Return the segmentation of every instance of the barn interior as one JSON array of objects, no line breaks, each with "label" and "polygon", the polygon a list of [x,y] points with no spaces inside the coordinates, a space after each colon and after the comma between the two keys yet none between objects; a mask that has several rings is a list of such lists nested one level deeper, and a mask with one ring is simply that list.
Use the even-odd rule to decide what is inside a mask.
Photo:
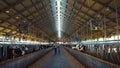
[{"label": "barn interior", "polygon": [[[27,68],[25,67],[31,68],[35,68],[33,67],[40,68],[89,68],[87,67],[94,68],[119,68],[120,66],[120,4],[120,0],[0,0],[0,68]],[[53,56],[55,51],[55,53],[59,53],[60,50],[60,55]],[[42,63],[41,59],[42,60],[46,61]],[[25,64],[25,61],[30,62]],[[53,61],[53,62],[55,64],[49,63]],[[69,59],[67,58],[65,57],[69,57]],[[61,63],[66,63],[66,66],[65,64]],[[63,57],[65,58],[60,58]],[[46,58],[47,60],[44,59]]]}]

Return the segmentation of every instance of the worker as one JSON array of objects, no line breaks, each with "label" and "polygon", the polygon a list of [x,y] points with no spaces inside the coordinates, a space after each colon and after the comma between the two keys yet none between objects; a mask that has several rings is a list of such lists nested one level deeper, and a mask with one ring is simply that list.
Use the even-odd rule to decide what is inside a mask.
[{"label": "worker", "polygon": [[54,46],[54,52],[56,56],[57,53],[57,43],[56,43],[52,46]]},{"label": "worker", "polygon": [[57,44],[57,54],[60,54],[60,46],[61,45]]}]

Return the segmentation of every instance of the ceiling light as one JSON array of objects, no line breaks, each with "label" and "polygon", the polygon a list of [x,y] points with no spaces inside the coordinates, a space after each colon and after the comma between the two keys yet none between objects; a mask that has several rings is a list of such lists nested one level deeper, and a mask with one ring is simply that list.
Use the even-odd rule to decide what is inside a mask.
[{"label": "ceiling light", "polygon": [[19,19],[18,15],[16,18],[17,19]]},{"label": "ceiling light", "polygon": [[98,14],[97,16],[99,19],[100,15],[100,14]]},{"label": "ceiling light", "polygon": [[107,6],[106,10],[109,11],[110,10]]},{"label": "ceiling light", "polygon": [[24,23],[27,21],[23,20]]},{"label": "ceiling light", "polygon": [[0,24],[2,21],[3,20],[0,20]]},{"label": "ceiling light", "polygon": [[4,12],[9,13],[11,12],[8,10]]}]

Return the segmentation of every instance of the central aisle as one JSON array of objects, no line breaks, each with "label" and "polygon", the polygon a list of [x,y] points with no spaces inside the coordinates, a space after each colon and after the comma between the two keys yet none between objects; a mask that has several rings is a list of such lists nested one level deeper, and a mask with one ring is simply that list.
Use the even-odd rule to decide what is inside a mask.
[{"label": "central aisle", "polygon": [[52,51],[42,58],[40,59],[29,67],[30,68],[86,68],[81,64],[74,58],[72,57],[74,56],[72,56],[66,51],[62,48],[61,49],[61,53],[56,55],[55,56],[54,51]]}]

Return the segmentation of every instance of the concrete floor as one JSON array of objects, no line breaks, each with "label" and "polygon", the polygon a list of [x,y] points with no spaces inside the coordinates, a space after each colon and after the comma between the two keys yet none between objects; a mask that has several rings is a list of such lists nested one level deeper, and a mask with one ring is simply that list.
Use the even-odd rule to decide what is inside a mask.
[{"label": "concrete floor", "polygon": [[66,51],[62,48],[61,49],[61,53],[56,55],[55,56],[54,51],[52,51],[43,57],[41,58],[33,64],[28,67],[29,68],[86,68],[81,64],[79,63],[81,62],[79,62],[72,56]]}]

